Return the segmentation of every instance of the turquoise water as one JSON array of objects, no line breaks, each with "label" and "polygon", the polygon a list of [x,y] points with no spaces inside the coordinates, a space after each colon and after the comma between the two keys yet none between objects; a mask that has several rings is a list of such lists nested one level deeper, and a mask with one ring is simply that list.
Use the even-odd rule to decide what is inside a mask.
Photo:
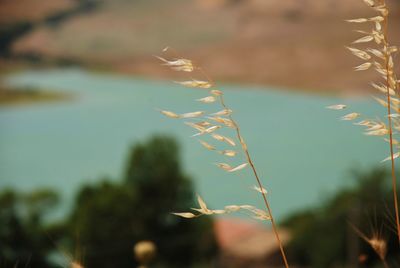
[{"label": "turquoise water", "polygon": [[[106,177],[116,179],[121,176],[129,147],[153,134],[162,133],[174,135],[180,141],[185,171],[195,179],[196,189],[213,209],[230,204],[253,204],[262,206],[261,199],[250,187],[255,184],[248,170],[235,174],[226,174],[211,163],[223,160],[212,152],[207,151],[192,137],[193,131],[181,122],[161,116],[155,109],[160,108],[181,112],[204,109],[204,104],[199,104],[192,100],[206,96],[205,91],[185,88],[168,81],[158,82],[131,77],[95,74],[77,69],[26,71],[5,77],[10,85],[39,87],[74,93],[77,98],[71,101],[0,107],[0,188],[12,187],[22,190],[29,190],[44,186],[55,188],[61,192],[67,204],[71,201],[76,191],[82,184],[91,183]],[[377,138],[362,135],[360,128],[336,119],[347,112],[356,111],[377,114],[385,111],[367,99],[355,100],[346,100],[254,87],[226,85],[222,87],[228,104],[234,111],[265,186],[268,190],[274,214],[280,219],[292,212],[310,205],[318,205],[327,195],[352,182],[349,172],[352,168],[365,169],[380,165],[380,161],[388,155],[386,144]],[[351,109],[345,112],[326,110],[325,106],[339,103],[351,104]],[[212,103],[210,109],[217,112]]]}]

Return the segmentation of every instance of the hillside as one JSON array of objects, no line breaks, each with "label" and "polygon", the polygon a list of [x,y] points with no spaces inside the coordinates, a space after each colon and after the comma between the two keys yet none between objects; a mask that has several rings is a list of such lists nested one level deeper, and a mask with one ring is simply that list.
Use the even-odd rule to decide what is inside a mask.
[{"label": "hillside", "polygon": [[49,1],[35,0],[0,0],[0,24],[11,24],[16,22],[25,21],[34,22],[32,21],[37,21],[49,15],[65,10],[72,8],[76,5],[76,1],[68,0],[53,0]]},{"label": "hillside", "polygon": [[[297,0],[284,1],[276,0],[218,0],[173,0],[169,1],[145,0],[130,1],[126,0],[103,1],[94,12],[79,14],[65,21],[56,27],[42,26],[19,39],[12,46],[13,52],[18,55],[35,55],[45,59],[66,58],[93,67],[149,77],[171,77],[152,56],[167,46],[173,47],[182,54],[199,62],[217,80],[282,86],[296,89],[317,90],[338,90],[343,91],[364,90],[373,73],[355,73],[350,69],[358,62],[343,48],[358,36],[343,19],[371,15],[361,0],[329,0],[325,1]],[[400,25],[400,13],[393,14],[392,26]],[[397,38],[393,40],[399,45],[400,39],[393,26],[391,36]],[[400,10],[398,1],[392,0],[392,10]]]}]

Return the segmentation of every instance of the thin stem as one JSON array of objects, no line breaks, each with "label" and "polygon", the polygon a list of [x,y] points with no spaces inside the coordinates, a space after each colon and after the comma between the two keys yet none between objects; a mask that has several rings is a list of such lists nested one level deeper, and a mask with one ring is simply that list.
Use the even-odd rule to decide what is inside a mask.
[{"label": "thin stem", "polygon": [[[277,242],[278,243],[281,255],[286,268],[290,268],[288,263],[283,245],[278,232],[276,224],[274,218],[272,214],[272,210],[270,206],[269,202],[263,189],[264,189],[255,167],[243,138],[240,133],[240,129],[238,125],[231,115],[229,115],[229,119],[233,122],[236,131],[237,137],[242,145],[242,147],[245,153],[247,160],[247,161],[251,167],[252,170],[257,181],[258,186],[261,190],[261,194],[263,198],[266,207],[269,215],[273,231],[276,238]],[[223,95],[219,96],[219,97],[221,105],[226,109],[228,109],[224,102]]]},{"label": "thin stem", "polygon": [[382,261],[384,268],[389,268],[389,266],[386,260],[384,258]]},{"label": "thin stem", "polygon": [[[289,266],[283,245],[283,244],[279,235],[275,221],[272,212],[269,202],[263,189],[264,189],[255,167],[243,138],[240,133],[240,129],[238,125],[231,115],[227,115],[232,122],[234,126],[238,140],[240,141],[248,163],[250,165],[259,187],[268,213],[269,215],[273,231],[278,244],[283,261],[286,268],[289,268]],[[196,67],[205,77],[211,84],[215,84],[214,82],[208,75],[201,67]],[[229,109],[225,103],[222,95],[220,95],[219,98],[220,103],[224,109]]]},{"label": "thin stem", "polygon": [[397,234],[399,242],[400,244],[400,223],[398,206],[397,187],[397,181],[395,171],[394,153],[393,146],[393,139],[392,126],[391,111],[390,88],[390,82],[389,84],[390,77],[389,66],[389,62],[388,47],[389,49],[388,40],[388,19],[387,14],[384,18],[384,43],[386,71],[387,103],[388,122],[389,128],[389,140],[390,146],[391,162],[391,166],[392,186],[395,211]]}]

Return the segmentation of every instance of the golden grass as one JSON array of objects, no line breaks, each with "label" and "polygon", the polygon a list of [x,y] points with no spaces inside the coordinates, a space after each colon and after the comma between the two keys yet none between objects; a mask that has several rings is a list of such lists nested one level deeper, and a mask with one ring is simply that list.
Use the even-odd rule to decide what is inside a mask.
[{"label": "golden grass", "polygon": [[[382,82],[370,84],[377,90],[380,97],[373,96],[377,103],[387,109],[387,123],[380,119],[375,120],[366,119],[354,124],[366,127],[365,135],[384,137],[384,140],[388,142],[389,146],[390,155],[381,162],[391,160],[391,167],[393,198],[395,212],[396,226],[398,239],[400,244],[400,226],[398,202],[397,191],[397,181],[395,171],[395,159],[399,157],[399,142],[393,137],[400,132],[400,116],[399,81],[396,76],[394,59],[394,55],[398,52],[398,47],[392,46],[389,42],[388,30],[389,10],[385,0],[363,0],[368,7],[375,12],[374,16],[366,18],[360,18],[348,20],[348,22],[358,24],[373,24],[371,31],[356,31],[363,35],[352,43],[354,45],[361,45],[361,48],[348,47],[351,53],[362,60],[363,62],[354,68],[357,71],[363,71],[374,68],[381,78]],[[353,112],[342,117],[341,120],[353,120],[361,116],[359,113]],[[326,107],[335,110],[341,110],[347,107],[339,104]],[[374,44],[374,47],[368,47],[369,44]]]},{"label": "golden grass", "polygon": [[382,232],[382,228],[378,228],[377,226],[371,226],[371,230],[372,230],[370,235],[368,235],[362,232],[356,227],[352,224],[351,226],[357,234],[360,237],[371,247],[378,256],[383,264],[385,268],[389,267],[387,262],[386,260],[387,250],[388,252],[387,238],[383,236]]},{"label": "golden grass", "polygon": [[[203,137],[199,141],[205,148],[211,151],[216,151],[220,154],[232,158],[238,157],[237,150],[241,150],[244,156],[240,164],[233,165],[229,163],[216,163],[216,166],[229,173],[238,172],[243,169],[250,168],[253,174],[257,184],[254,189],[261,194],[266,208],[266,211],[247,205],[233,205],[227,206],[222,209],[213,210],[209,209],[203,199],[199,195],[197,199],[200,208],[191,208],[196,213],[190,212],[182,212],[172,213],[178,216],[186,218],[193,218],[205,215],[222,214],[236,212],[240,210],[244,210],[250,213],[253,218],[264,221],[270,221],[284,263],[286,268],[290,267],[289,266],[280,236],[279,235],[269,202],[267,198],[267,192],[264,188],[254,165],[246,143],[243,137],[239,126],[232,115],[233,111],[225,102],[223,92],[219,90],[203,69],[194,65],[192,61],[181,57],[176,58],[169,60],[157,56],[165,65],[176,71],[189,72],[197,71],[207,79],[203,80],[192,79],[176,83],[191,88],[198,88],[206,91],[209,94],[203,98],[195,100],[206,104],[217,103],[220,107],[218,112],[193,111],[181,114],[165,110],[159,111],[164,115],[170,118],[177,119],[191,119],[184,123],[198,132],[192,136],[197,137]],[[215,132],[223,128],[230,129],[232,133],[231,137],[221,135]],[[207,135],[210,140],[215,141],[216,145],[213,145],[203,140]],[[168,51],[167,47],[164,52]],[[240,144],[239,149],[237,145]]]}]

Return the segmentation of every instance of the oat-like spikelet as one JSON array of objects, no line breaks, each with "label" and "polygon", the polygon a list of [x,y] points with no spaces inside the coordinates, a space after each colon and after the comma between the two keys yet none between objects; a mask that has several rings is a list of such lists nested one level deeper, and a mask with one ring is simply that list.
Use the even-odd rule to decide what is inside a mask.
[{"label": "oat-like spikelet", "polygon": [[216,101],[217,100],[216,97],[212,96],[209,96],[199,99],[196,100],[204,103],[212,103]]},{"label": "oat-like spikelet", "polygon": [[198,111],[194,112],[191,112],[185,113],[179,116],[182,118],[192,118],[199,117],[205,114],[204,113],[203,111]]},{"label": "oat-like spikelet", "polygon": [[364,71],[369,69],[372,65],[372,63],[370,62],[366,62],[364,63],[359,65],[353,68],[357,71]]},{"label": "oat-like spikelet", "polygon": [[177,114],[173,112],[164,110],[159,111],[166,116],[172,118],[179,118],[181,117]]},{"label": "oat-like spikelet", "polygon": [[215,133],[211,134],[211,137],[219,141],[225,142],[230,145],[232,146],[236,146],[236,143],[232,140],[234,139],[228,138],[228,137],[217,134],[213,134]]},{"label": "oat-like spikelet", "polygon": [[[246,143],[241,133],[239,126],[232,116],[233,110],[226,105],[223,92],[215,87],[215,83],[212,82],[201,68],[197,67],[192,61],[182,58],[175,58],[171,60],[161,57],[157,57],[165,65],[174,70],[181,71],[191,70],[192,71],[198,71],[206,80],[191,78],[185,81],[175,82],[186,87],[202,89],[209,94],[195,101],[202,103],[206,106],[204,111],[191,112],[180,114],[164,110],[159,111],[164,115],[170,118],[177,119],[190,119],[184,123],[198,132],[191,137],[201,136],[200,144],[209,151],[214,151],[227,158],[225,161],[231,161],[235,160],[235,165],[228,162],[215,163],[222,170],[229,173],[235,173],[247,168],[251,168],[257,183],[256,189],[262,196],[266,207],[266,211],[251,206],[245,205],[240,206],[234,205],[225,207],[224,209],[214,210],[209,209],[203,199],[198,196],[197,200],[200,208],[192,208],[193,212],[177,212],[172,214],[185,218],[195,218],[204,215],[210,215],[230,213],[243,210],[250,214],[251,217],[256,219],[271,222],[272,227],[286,268],[289,267],[283,247],[276,226],[266,194],[267,192],[263,187],[252,160]],[[218,132],[223,129],[232,133],[222,135]],[[206,137],[214,140],[213,145],[205,141]],[[344,106],[331,107],[337,110],[346,108]],[[205,111],[212,108],[212,112]],[[202,120],[203,124],[197,121]],[[241,150],[242,154],[238,153]]]},{"label": "oat-like spikelet", "polygon": [[204,141],[200,140],[199,141],[206,149],[211,150],[216,150],[216,148],[212,145],[211,145],[208,143]]},{"label": "oat-like spikelet", "polygon": [[362,232],[356,227],[354,225],[350,224],[350,225],[354,230],[360,238],[362,238],[365,242],[369,244],[370,246],[378,256],[383,263],[385,267],[387,267],[386,258],[388,248],[387,247],[387,240],[382,234],[382,232],[375,227],[372,228],[372,232],[369,236]]},{"label": "oat-like spikelet", "polygon": [[255,191],[262,193],[267,194],[267,190],[263,188],[257,187],[259,186],[254,185],[253,188]]},{"label": "oat-like spikelet", "polygon": [[224,125],[231,128],[235,128],[235,125],[233,121],[229,119],[221,117],[213,116],[215,117],[208,117],[208,119],[209,119],[216,122]]},{"label": "oat-like spikelet", "polygon": [[233,150],[223,150],[218,152],[221,153],[223,155],[227,156],[232,157],[236,156],[237,152]]},{"label": "oat-like spikelet", "polygon": [[331,105],[326,107],[327,109],[338,110],[342,110],[346,108],[347,106],[342,104],[338,104],[336,105]]},{"label": "oat-like spikelet", "polygon": [[208,134],[214,132],[222,127],[219,125],[215,125],[210,127],[209,127],[202,130],[198,133],[191,136],[193,137],[198,136],[205,134]]},{"label": "oat-like spikelet", "polygon": [[204,113],[203,111],[190,112],[182,114],[177,114],[173,112],[165,110],[160,110],[160,114],[161,113],[166,116],[172,118],[178,119],[179,118],[194,118],[199,117],[205,114]]},{"label": "oat-like spikelet", "polygon": [[[390,45],[388,34],[388,23],[389,11],[385,0],[363,0],[364,3],[374,11],[377,15],[367,18],[360,18],[347,20],[348,22],[358,24],[368,24],[371,26],[370,31],[356,31],[363,35],[354,41],[352,47],[346,47],[350,52],[362,61],[358,66],[353,68],[357,71],[363,71],[373,69],[380,75],[382,82],[377,82],[371,83],[372,87],[377,90],[377,94],[382,96],[380,97],[376,96],[372,97],[383,107],[387,110],[387,124],[373,120],[363,120],[355,125],[366,127],[364,135],[375,136],[380,136],[389,141],[390,156],[381,162],[391,161],[392,175],[392,185],[396,218],[398,238],[400,243],[400,223],[397,196],[397,184],[395,172],[395,160],[399,155],[399,149],[394,142],[394,136],[399,135],[400,129],[400,115],[399,81],[396,75],[396,70],[393,58],[394,54],[398,52],[398,47]],[[350,113],[340,118],[343,120],[352,120],[362,115],[358,113]],[[340,106],[327,106],[328,109],[340,110]],[[369,49],[364,47],[369,45]]]},{"label": "oat-like spikelet", "polygon": [[235,172],[245,168],[246,166],[247,168],[248,163],[245,163],[241,164],[237,166],[232,168],[233,169],[228,170],[228,172]]},{"label": "oat-like spikelet", "polygon": [[213,210],[209,209],[204,200],[198,195],[197,200],[199,208],[190,208],[197,213],[196,214],[191,212],[177,212],[172,214],[185,218],[194,218],[199,217],[205,215],[212,215],[229,214],[235,212],[244,211],[250,214],[251,217],[256,219],[263,220],[271,220],[270,215],[263,210],[262,210],[250,205],[233,205],[225,206],[224,209],[219,209]]},{"label": "oat-like spikelet", "polygon": [[350,47],[347,47],[347,49],[349,49],[352,53],[354,55],[364,60],[370,60],[371,58],[371,57],[368,53],[368,52],[358,49]]},{"label": "oat-like spikelet", "polygon": [[178,71],[191,72],[194,70],[193,65],[191,61],[186,59],[181,59],[173,60],[169,61],[161,57],[157,56],[154,56],[164,62],[164,65],[171,67],[174,70]]},{"label": "oat-like spikelet", "polygon": [[206,81],[204,81],[192,79],[193,80],[187,81],[175,82],[177,83],[187,87],[198,88],[200,88],[207,89],[212,87],[212,84]]},{"label": "oat-like spikelet", "polygon": [[194,218],[198,216],[190,212],[180,212],[182,213],[174,212],[176,213],[171,213],[173,214],[180,217],[187,218]]},{"label": "oat-like spikelet", "polygon": [[[382,162],[388,161],[391,160],[392,156],[390,156],[386,158],[381,161]],[[400,153],[398,152],[394,154],[393,157],[395,159],[399,157],[400,155]]]},{"label": "oat-like spikelet", "polygon": [[358,113],[351,113],[347,114],[341,117],[341,120],[348,121],[354,120],[355,119],[359,117],[361,115]]},{"label": "oat-like spikelet", "polygon": [[212,115],[215,116],[228,116],[232,114],[232,110],[230,109],[224,109],[215,113],[210,114]]}]

